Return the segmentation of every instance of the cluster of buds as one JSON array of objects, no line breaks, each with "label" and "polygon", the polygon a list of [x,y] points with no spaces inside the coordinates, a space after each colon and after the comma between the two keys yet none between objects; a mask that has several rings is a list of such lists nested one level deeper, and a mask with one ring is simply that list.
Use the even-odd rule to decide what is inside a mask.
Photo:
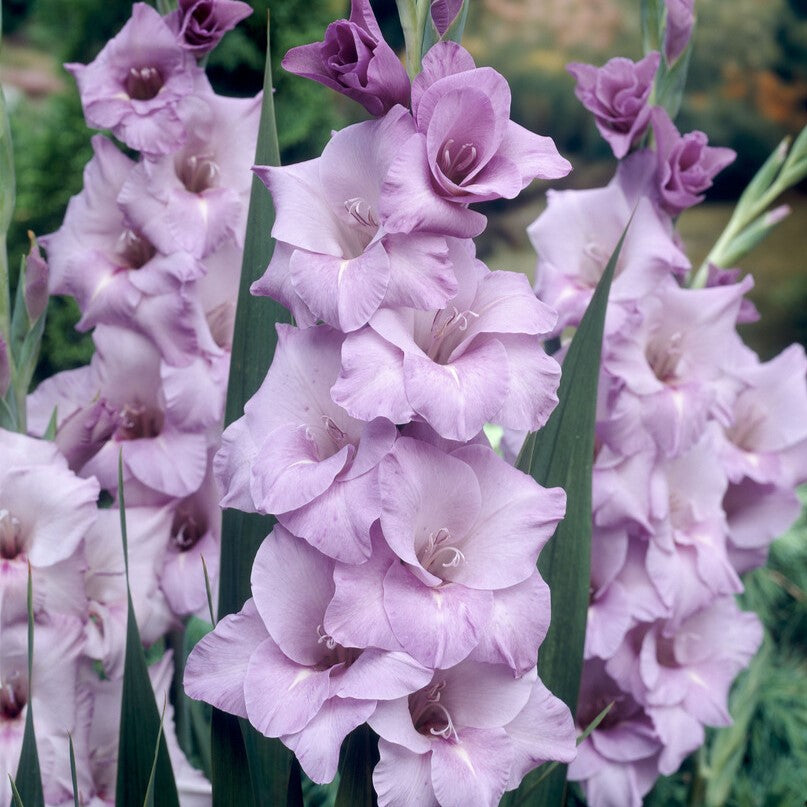
[{"label": "cluster of buds", "polygon": [[[704,727],[729,724],[727,697],[732,682],[760,646],[763,631],[755,615],[740,611],[733,597],[743,590],[739,575],[764,563],[770,542],[793,522],[801,508],[793,490],[807,479],[807,363],[803,348],[794,345],[765,363],[740,339],[735,326],[758,317],[746,295],[752,284],[750,276],[738,281],[739,271],[710,266],[707,273],[693,272],[674,228],[676,215],[700,201],[716,173],[735,157],[731,150],[710,147],[703,132],[679,133],[664,108],[652,106],[654,78],[663,57],[654,51],[637,63],[615,58],[601,68],[576,63],[568,68],[577,80],[577,93],[621,164],[607,188],[550,193],[548,208],[528,230],[539,257],[535,291],[560,313],[553,336],[577,326],[619,236],[628,228],[611,289],[601,367],[593,480],[592,576],[584,664],[577,723],[583,729],[610,703],[614,704],[569,768],[569,778],[580,781],[591,806],[639,805],[659,775],[674,773],[685,757],[704,742]],[[668,35],[683,9],[672,1],[668,4]]]},{"label": "cluster of buds", "polygon": [[[25,589],[27,564],[31,564],[35,629],[33,697],[36,733],[47,805],[73,801],[67,733],[75,746],[79,801],[95,805],[114,803],[128,595],[118,513],[118,460],[122,456],[133,602],[143,643],[154,644],[192,615],[208,613],[203,559],[216,586],[221,520],[211,463],[220,440],[234,315],[261,99],[234,99],[215,94],[198,62],[228,29],[251,12],[245,2],[184,1],[166,18],[146,4],[135,4],[131,18],[90,65],[67,65],[78,83],[88,125],[108,130],[139,157],[133,160],[113,140],[98,134],[92,141],[94,155],[85,170],[83,190],[71,200],[61,229],[39,240],[47,251],[51,293],[73,295],[81,311],[80,331],[93,328],[95,354],[89,366],[61,373],[42,383],[28,399],[28,436],[1,431],[3,466],[0,476],[0,552],[2,556],[0,667],[4,773],[16,774],[29,689],[25,659]],[[210,785],[184,758],[175,739],[170,705],[165,716],[164,731],[184,805],[209,803]],[[174,675],[170,651],[149,670],[161,703]],[[96,504],[103,491],[107,507]]]},{"label": "cluster of buds", "polygon": [[566,510],[563,490],[545,488],[495,455],[481,429],[493,418],[515,429],[539,429],[557,403],[558,365],[541,348],[557,319],[521,275],[490,270],[476,258],[472,239],[487,223],[472,203],[516,196],[533,178],[560,178],[571,169],[549,139],[529,132],[509,119],[510,93],[506,80],[453,42],[440,41],[428,51],[413,81],[384,41],[367,0],[354,0],[350,19],[332,23],[323,42],[292,49],[283,62],[288,70],[313,78],[361,102],[374,118],[336,132],[319,158],[286,167],[257,167],[275,203],[275,254],[252,292],[273,297],[292,311],[296,326],[278,325],[278,346],[265,380],[239,419],[226,430],[213,466],[227,506],[276,516],[277,524],[258,550],[251,576],[251,597],[239,613],[226,617],[191,652],[184,677],[187,694],[247,719],[263,734],[279,739],[295,753],[308,777],[322,784],[334,778],[344,737],[365,722],[379,735],[380,759],[372,776],[380,804],[494,805],[532,769],[546,760],[571,761],[576,750],[571,713],[537,678],[536,657],[549,623],[549,591],[536,569],[537,556]]}]

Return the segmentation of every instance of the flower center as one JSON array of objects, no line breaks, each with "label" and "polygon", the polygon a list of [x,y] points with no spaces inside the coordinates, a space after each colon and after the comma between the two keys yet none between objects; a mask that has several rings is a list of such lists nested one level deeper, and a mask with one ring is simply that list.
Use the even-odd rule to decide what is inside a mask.
[{"label": "flower center", "polygon": [[160,434],[162,426],[162,414],[148,409],[140,403],[125,404],[119,414],[119,424],[115,434],[117,440],[130,440],[144,438],[153,438]]},{"label": "flower center", "polygon": [[459,185],[465,177],[469,169],[475,164],[477,156],[477,148],[470,142],[459,145],[453,138],[449,138],[443,144],[438,159],[438,164],[445,177]]},{"label": "flower center", "polygon": [[646,357],[651,368],[659,381],[666,383],[673,381],[676,377],[683,354],[683,336],[682,332],[676,332],[666,340],[656,339],[649,343],[646,352]]},{"label": "flower center", "polygon": [[439,702],[445,686],[445,681],[440,681],[410,696],[409,701],[410,712],[415,730],[424,736],[441,737],[447,740],[460,741],[448,709]]},{"label": "flower center", "polygon": [[175,513],[171,530],[171,539],[174,546],[181,552],[187,551],[197,544],[207,532],[207,525],[206,520],[187,508],[179,507]]},{"label": "flower center", "polygon": [[728,439],[739,448],[749,452],[755,452],[758,431],[768,417],[766,411],[754,402],[744,406],[738,406],[735,411],[735,419],[732,425],[726,431]]},{"label": "flower center", "polygon": [[151,66],[137,68],[131,67],[125,79],[124,86],[127,94],[131,99],[144,101],[154,99],[165,84],[158,68]]},{"label": "flower center", "polygon": [[24,684],[18,673],[14,673],[5,681],[0,686],[0,719],[6,721],[12,721],[19,717],[27,702],[27,689]]},{"label": "flower center", "polygon": [[126,268],[135,270],[139,269],[151,260],[156,253],[156,249],[149,241],[130,229],[125,229],[118,239],[115,250],[122,260]]},{"label": "flower center", "polygon": [[360,197],[354,197],[344,202],[345,208],[355,221],[364,227],[378,228],[379,224],[378,220],[370,204],[364,199]]},{"label": "flower center", "polygon": [[7,560],[13,560],[22,552],[21,533],[21,526],[19,520],[15,517],[6,509],[0,509],[0,558]]},{"label": "flower center", "polygon": [[177,175],[188,192],[198,194],[217,185],[220,171],[218,164],[208,155],[191,155],[177,165]]},{"label": "flower center", "polygon": [[316,631],[318,645],[319,644],[323,645],[325,649],[325,654],[316,667],[317,670],[326,670],[338,664],[344,664],[347,669],[358,657],[363,650],[355,648],[346,648],[337,643],[335,639],[325,632],[322,624],[318,624]]},{"label": "flower center", "polygon": [[427,542],[419,554],[418,558],[424,569],[438,576],[437,572],[443,568],[455,568],[465,561],[465,557],[462,551],[452,544],[452,536],[447,527],[441,527],[440,529],[430,534]]},{"label": "flower center", "polygon": [[441,363],[445,361],[453,348],[441,351],[446,341],[453,335],[465,332],[469,326],[470,318],[478,318],[479,314],[469,309],[462,313],[453,305],[452,308],[438,311],[433,320],[431,328],[431,344],[427,352],[429,358],[436,362]]}]

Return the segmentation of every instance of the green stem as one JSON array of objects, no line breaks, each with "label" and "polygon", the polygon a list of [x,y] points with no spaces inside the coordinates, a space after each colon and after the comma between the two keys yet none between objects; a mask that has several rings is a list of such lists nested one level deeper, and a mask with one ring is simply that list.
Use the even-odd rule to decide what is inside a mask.
[{"label": "green stem", "polygon": [[10,353],[10,296],[8,262],[6,240],[6,235],[4,232],[0,234],[0,332],[9,348]]}]

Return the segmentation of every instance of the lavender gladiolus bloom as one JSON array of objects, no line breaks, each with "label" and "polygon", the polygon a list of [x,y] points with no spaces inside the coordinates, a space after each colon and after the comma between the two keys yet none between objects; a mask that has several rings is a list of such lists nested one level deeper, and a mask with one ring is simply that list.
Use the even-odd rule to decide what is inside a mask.
[{"label": "lavender gladiolus bloom", "polygon": [[0,455],[3,461],[0,467],[0,619],[7,622],[13,619],[26,620],[25,593],[29,567],[32,571],[35,593],[34,607],[37,614],[43,610],[69,612],[80,617],[84,605],[81,588],[82,560],[74,554],[95,520],[99,485],[95,479],[81,479],[68,469],[66,461],[53,443],[0,429]]},{"label": "lavender gladiolus bloom", "polygon": [[205,476],[208,446],[217,430],[223,411],[224,386],[221,379],[226,376],[228,357],[224,356],[212,364],[201,358],[186,367],[174,368],[162,363],[156,350],[136,332],[100,325],[95,334],[97,351],[89,366],[61,373],[42,383],[30,397],[31,428],[43,433],[55,406],[59,412],[57,436],[66,427],[72,440],[63,440],[68,456],[86,458],[81,468],[82,475],[96,475],[106,490],[117,490],[118,452],[123,447],[124,478],[128,488],[135,480],[158,495],[183,498],[197,491]]},{"label": "lavender gladiolus bloom", "polygon": [[204,267],[189,253],[178,251],[169,255],[160,253],[144,234],[131,227],[117,203],[117,196],[135,169],[135,164],[108,139],[99,135],[92,139],[94,157],[85,167],[83,191],[70,200],[63,224],[57,231],[42,238],[41,242],[48,251],[51,291],[74,296],[82,312],[78,329],[87,330],[99,324],[120,325],[137,330],[153,341],[168,360],[176,364],[185,364],[203,347],[214,353],[220,352],[210,338],[198,300],[190,292],[191,285],[203,275]]},{"label": "lavender gladiolus bloom", "polygon": [[577,82],[575,93],[586,109],[593,113],[598,130],[611,147],[616,158],[621,160],[644,133],[650,120],[650,109],[648,101],[660,60],[659,52],[652,52],[637,63],[625,58],[612,58],[601,69],[589,64],[575,63],[567,65],[567,69],[575,78]]},{"label": "lavender gladiolus bloom", "polygon": [[506,662],[521,673],[534,666],[534,649],[544,637],[549,615],[539,607],[547,603],[546,587],[535,570],[536,557],[565,511],[565,495],[561,489],[543,489],[528,476],[508,466],[484,445],[465,446],[448,454],[422,441],[401,436],[379,467],[382,508],[380,526],[387,549],[380,540],[374,547],[371,564],[337,570],[335,596],[327,614],[326,627],[338,641],[361,642],[358,631],[369,605],[362,587],[381,594],[372,617],[385,631],[375,631],[374,643],[393,648],[399,646],[429,668],[445,668],[458,663],[484,641],[481,660]]},{"label": "lavender gladiolus bloom", "polygon": [[207,88],[197,96],[201,102],[188,117],[189,133],[183,148],[163,157],[139,162],[127,176],[121,187],[117,201],[130,227],[162,254],[185,252],[199,259],[206,258],[230,240],[242,249],[251,182],[249,170],[256,143],[261,96],[243,99],[218,96]]},{"label": "lavender gladiolus bloom", "polygon": [[545,689],[533,671],[515,679],[507,666],[465,661],[450,669],[436,672],[427,685],[405,698],[380,702],[368,723],[381,737],[379,742],[380,760],[373,773],[373,782],[380,806],[438,804],[442,807],[464,807],[471,805],[495,807],[506,790],[515,788],[528,771],[549,759],[568,762],[575,757],[573,725],[567,707]]},{"label": "lavender gladiolus bloom", "polygon": [[225,33],[231,30],[240,22],[252,13],[252,9],[248,3],[237,0],[179,0],[178,9],[166,16],[165,21],[175,33],[180,47],[198,57],[208,53],[217,45]]},{"label": "lavender gladiolus bloom", "polygon": [[378,463],[391,448],[398,433],[392,423],[379,418],[367,423],[356,420],[331,400],[329,391],[339,371],[342,336],[325,325],[301,330],[278,324],[278,343],[273,362],[262,386],[245,407],[245,415],[226,429],[213,467],[223,495],[222,505],[277,515],[280,522],[332,558],[359,564],[370,555],[370,526],[381,513],[378,488]]},{"label": "lavender gladiolus bloom", "polygon": [[676,61],[686,48],[689,42],[695,22],[694,8],[695,0],[665,0],[666,10],[666,28],[664,40],[664,53],[666,62],[670,65]]},{"label": "lavender gladiolus bloom", "polygon": [[526,231],[539,257],[536,272],[536,293],[540,299],[557,310],[559,317],[552,334],[560,334],[564,328],[579,324],[616,244],[632,217],[616,266],[608,301],[629,306],[672,280],[671,275],[682,275],[690,268],[689,262],[673,240],[654,205],[643,197],[634,207],[616,182],[604,188],[578,191],[549,191],[547,208]]},{"label": "lavender gladiolus bloom", "polygon": [[379,209],[382,184],[392,161],[415,129],[410,116],[399,106],[379,120],[360,123],[336,133],[318,159],[283,167],[257,167],[256,172],[271,191],[278,214],[271,234],[280,242],[264,277],[253,286],[253,293],[274,296],[298,314],[306,325],[317,318],[346,332],[362,327],[379,308],[406,306],[428,309],[443,306],[456,292],[456,281],[447,254],[446,240],[438,235],[440,227],[424,225],[425,232],[403,235],[386,233],[387,218]]},{"label": "lavender gladiolus bloom", "polygon": [[424,57],[421,72],[412,84],[412,109],[417,131],[404,145],[390,168],[382,192],[380,212],[387,217],[387,230],[405,233],[424,228],[424,222],[439,221],[439,232],[460,237],[477,236],[485,226],[485,216],[468,209],[467,204],[500,198],[513,198],[535,178],[554,179],[564,176],[571,170],[570,164],[560,156],[551,139],[534,134],[510,120],[510,89],[504,77],[489,67],[477,68],[468,52],[454,42],[438,42]]},{"label": "lavender gladiolus bloom", "polygon": [[175,35],[155,9],[144,3],[134,3],[131,18],[117,36],[110,40],[95,60],[90,65],[72,64],[65,65],[77,81],[86,118],[89,125],[99,129],[111,129],[117,137],[133,149],[152,155],[166,154],[182,145],[186,136],[183,108],[197,78],[202,75],[191,56],[177,44]]},{"label": "lavender gladiolus bloom", "polygon": [[708,138],[703,132],[694,131],[681,136],[664,108],[655,108],[650,115],[657,143],[657,180],[661,206],[673,216],[705,199],[703,193],[710,187],[715,175],[736,159],[736,154],[732,149],[707,146]]},{"label": "lavender gladiolus bloom", "polygon": [[456,297],[446,307],[433,312],[408,309],[385,309],[375,313],[368,327],[347,336],[342,350],[342,369],[332,391],[333,399],[355,417],[367,420],[382,416],[400,424],[418,416],[444,438],[468,441],[490,420],[515,428],[536,429],[543,425],[555,405],[559,370],[555,361],[541,350],[538,335],[544,335],[554,326],[555,313],[535,298],[524,275],[506,272],[493,272],[472,257],[471,246],[459,241],[450,248],[459,287]]},{"label": "lavender gladiolus bloom", "polygon": [[[601,661],[595,660],[584,663],[577,717],[578,727],[583,731],[611,701],[613,706],[599,725],[579,747],[577,756],[569,766],[569,780],[580,782],[590,807],[641,807],[643,797],[651,788],[659,773],[659,759],[663,749],[663,744],[650,718],[638,703],[620,688],[606,672]],[[690,740],[690,751],[696,747],[697,734],[694,743]]]},{"label": "lavender gladiolus bloom", "polygon": [[325,611],[334,591],[332,561],[277,525],[258,551],[252,573],[253,597],[237,615],[226,617],[193,651],[186,666],[185,683],[188,694],[247,717],[262,734],[279,738],[295,752],[309,777],[320,783],[332,780],[336,772],[340,745],[347,734],[371,715],[378,702],[404,697],[427,684],[433,673],[401,652],[343,647],[324,628]]},{"label": "lavender gladiolus bloom", "polygon": [[410,93],[410,83],[403,65],[384,39],[371,8],[369,0],[351,0],[350,20],[338,20],[327,27],[324,41],[292,48],[285,56],[281,64],[287,71],[316,81],[360,103],[372,115],[380,117],[397,104],[408,106]]}]

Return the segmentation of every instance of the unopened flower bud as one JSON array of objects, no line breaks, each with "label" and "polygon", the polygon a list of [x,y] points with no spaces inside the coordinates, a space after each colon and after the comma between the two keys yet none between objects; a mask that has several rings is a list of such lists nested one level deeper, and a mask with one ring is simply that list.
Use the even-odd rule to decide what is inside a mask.
[{"label": "unopened flower bud", "polygon": [[30,250],[26,258],[24,299],[29,318],[32,323],[38,319],[46,309],[48,301],[48,287],[49,271],[47,263],[42,256],[33,234],[30,230],[28,233],[31,245]]}]

